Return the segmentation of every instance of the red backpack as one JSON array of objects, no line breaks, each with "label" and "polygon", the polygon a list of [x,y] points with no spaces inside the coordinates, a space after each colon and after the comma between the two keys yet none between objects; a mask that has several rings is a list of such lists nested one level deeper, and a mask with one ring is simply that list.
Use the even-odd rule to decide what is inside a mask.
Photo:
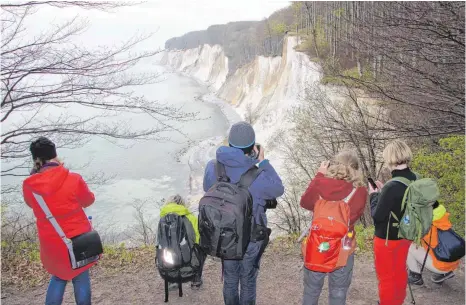
[{"label": "red backpack", "polygon": [[303,245],[304,265],[308,270],[319,272],[328,273],[345,266],[349,255],[354,252],[355,244],[355,240],[352,241],[351,249],[347,250],[343,250],[342,240],[349,233],[350,211],[348,203],[356,190],[355,187],[345,199],[337,201],[328,201],[321,198],[316,202],[314,210],[313,218],[309,234]]}]

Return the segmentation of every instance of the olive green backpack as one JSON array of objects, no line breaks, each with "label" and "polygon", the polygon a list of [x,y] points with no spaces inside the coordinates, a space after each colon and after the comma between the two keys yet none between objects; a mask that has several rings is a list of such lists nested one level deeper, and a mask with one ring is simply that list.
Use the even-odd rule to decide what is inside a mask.
[{"label": "olive green backpack", "polygon": [[[405,210],[400,221],[395,213],[391,212],[390,217],[393,217],[397,221],[392,225],[399,228],[398,237],[413,241],[418,244],[420,244],[421,239],[428,233],[432,225],[433,213],[433,205],[439,197],[439,189],[435,180],[428,178],[417,178],[417,180],[413,181],[403,177],[394,177],[389,181],[395,181],[403,184],[407,186],[402,203],[401,211]],[[388,226],[387,228],[387,239],[388,237]]]}]

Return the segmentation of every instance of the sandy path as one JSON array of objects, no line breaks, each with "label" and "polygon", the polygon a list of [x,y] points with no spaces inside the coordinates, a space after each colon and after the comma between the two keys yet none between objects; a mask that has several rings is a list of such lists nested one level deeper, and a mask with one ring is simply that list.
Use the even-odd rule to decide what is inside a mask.
[{"label": "sandy path", "polygon": [[[110,275],[104,270],[98,268],[92,273],[93,304],[109,305],[114,304],[163,304],[163,282],[156,272],[152,264],[135,271],[121,270],[118,275]],[[296,248],[279,251],[269,249],[264,256],[259,277],[257,305],[276,305],[301,304],[303,286],[302,281],[301,260]],[[432,283],[428,280],[430,275],[426,272],[424,276],[427,286],[414,288],[414,294],[418,305],[465,305],[464,263],[458,272],[457,276],[440,286]],[[204,287],[199,291],[192,291],[187,283],[183,286],[185,294],[183,298],[178,298],[177,291],[171,292],[169,304],[218,305],[223,304],[222,299],[221,266],[217,261],[209,260],[206,264],[204,275]],[[347,304],[354,305],[377,305],[377,283],[374,270],[372,257],[360,255],[356,259],[354,274]],[[13,287],[3,287],[1,303],[5,305],[44,304],[46,286],[26,291],[19,291]],[[71,285],[68,285],[64,304],[74,304]],[[327,304],[327,289],[325,285],[320,304]],[[410,304],[408,298],[405,303]]]}]

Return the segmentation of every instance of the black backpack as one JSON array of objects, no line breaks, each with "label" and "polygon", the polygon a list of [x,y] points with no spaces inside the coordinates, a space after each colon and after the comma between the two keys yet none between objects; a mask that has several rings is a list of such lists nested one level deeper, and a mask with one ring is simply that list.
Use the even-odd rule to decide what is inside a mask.
[{"label": "black backpack", "polygon": [[464,239],[451,229],[445,230],[437,229],[438,235],[438,246],[432,249],[435,256],[439,261],[446,262],[454,262],[460,259],[465,256],[465,243]]},{"label": "black backpack", "polygon": [[199,207],[199,222],[200,246],[206,254],[218,257],[224,259],[242,259],[245,253],[251,237],[253,199],[248,189],[258,176],[262,170],[255,166],[251,167],[247,172],[243,174],[237,184],[231,183],[226,174],[225,166],[217,160],[216,165],[217,178],[218,182],[211,187],[200,200]]},{"label": "black backpack", "polygon": [[161,277],[165,280],[165,302],[168,302],[168,283],[178,283],[179,293],[180,298],[183,294],[181,284],[192,280],[200,268],[200,262],[199,247],[195,243],[195,233],[191,223],[186,217],[175,214],[168,214],[161,218],[159,222],[157,236],[156,259],[156,265]]}]

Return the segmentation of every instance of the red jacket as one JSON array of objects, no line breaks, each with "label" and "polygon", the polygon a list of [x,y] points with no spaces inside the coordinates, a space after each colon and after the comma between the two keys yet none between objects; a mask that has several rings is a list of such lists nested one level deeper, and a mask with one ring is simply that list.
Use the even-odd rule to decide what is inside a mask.
[{"label": "red jacket", "polygon": [[[311,182],[301,199],[300,206],[308,210],[313,211],[315,204],[320,197],[326,200],[331,200],[333,201],[345,199],[350,194],[353,189],[353,184],[344,180],[340,180],[332,178],[326,177],[321,173],[319,171]],[[363,214],[368,194],[366,187],[358,187],[348,203],[350,210],[350,230],[354,230],[354,225]]]},{"label": "red jacket", "polygon": [[90,206],[95,200],[94,194],[89,190],[87,185],[79,174],[68,172],[70,171],[62,166],[45,168],[42,172],[32,175],[23,181],[23,194],[26,204],[33,209],[36,220],[40,245],[40,251],[42,263],[44,267],[49,273],[58,277],[64,280],[70,280],[91,267],[93,264],[74,270],[72,269],[67,248],[63,241],[56,232],[52,225],[46,218],[44,213],[33,196],[33,193],[41,195],[44,199],[52,214],[56,219],[68,239],[90,231],[91,227],[83,208]]}]

